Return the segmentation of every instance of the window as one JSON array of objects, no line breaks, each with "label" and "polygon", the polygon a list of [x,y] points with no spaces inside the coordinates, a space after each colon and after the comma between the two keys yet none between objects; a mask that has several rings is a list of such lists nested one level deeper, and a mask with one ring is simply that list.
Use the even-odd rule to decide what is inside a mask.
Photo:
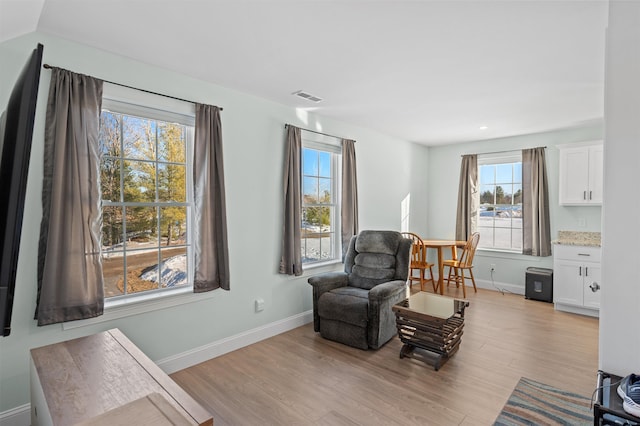
[{"label": "window", "polygon": [[193,117],[118,101],[105,99],[101,115],[100,138],[101,159],[100,170],[102,198],[102,245],[105,298],[118,298],[182,287],[192,287],[190,231],[192,204],[191,182],[187,177],[192,175],[189,161],[193,139]]},{"label": "window", "polygon": [[341,154],[341,147],[307,139],[303,138],[302,161],[302,212],[301,247],[303,264],[311,264],[341,259],[339,175]]},{"label": "window", "polygon": [[478,222],[478,231],[481,236],[479,244],[479,248],[484,248],[522,252],[522,162],[520,153],[508,155],[497,156],[478,156],[479,171],[480,203]]}]

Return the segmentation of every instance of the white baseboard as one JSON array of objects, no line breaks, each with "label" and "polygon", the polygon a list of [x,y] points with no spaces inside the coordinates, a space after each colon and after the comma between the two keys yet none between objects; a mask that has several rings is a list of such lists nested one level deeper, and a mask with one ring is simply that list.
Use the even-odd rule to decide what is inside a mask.
[{"label": "white baseboard", "polygon": [[482,280],[476,279],[476,287],[480,288],[497,291],[503,291],[520,295],[525,295],[525,287],[513,284],[501,282],[493,282],[489,280]]},{"label": "white baseboard", "polygon": [[252,344],[309,323],[313,320],[313,311],[307,311],[291,317],[258,327],[236,335],[228,337],[188,351],[156,361],[156,363],[165,373],[170,374]]},{"label": "white baseboard", "polygon": [[0,413],[0,426],[29,426],[31,422],[31,414],[30,416],[31,404],[25,404],[14,408]]},{"label": "white baseboard", "polygon": [[[233,336],[228,337],[211,343],[155,362],[165,373],[169,374],[233,351],[249,345],[309,323],[313,320],[313,311],[307,311],[288,318],[264,325]],[[0,413],[0,426],[29,426],[31,422],[31,404],[26,404]]]}]

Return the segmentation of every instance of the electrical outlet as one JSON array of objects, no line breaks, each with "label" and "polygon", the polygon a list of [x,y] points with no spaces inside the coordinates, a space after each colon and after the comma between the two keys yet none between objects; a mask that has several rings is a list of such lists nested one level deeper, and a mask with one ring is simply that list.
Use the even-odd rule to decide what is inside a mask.
[{"label": "electrical outlet", "polygon": [[495,264],[490,264],[490,272],[495,272],[496,266]]},{"label": "electrical outlet", "polygon": [[255,302],[255,312],[260,312],[264,310],[264,300],[262,299],[256,299]]}]

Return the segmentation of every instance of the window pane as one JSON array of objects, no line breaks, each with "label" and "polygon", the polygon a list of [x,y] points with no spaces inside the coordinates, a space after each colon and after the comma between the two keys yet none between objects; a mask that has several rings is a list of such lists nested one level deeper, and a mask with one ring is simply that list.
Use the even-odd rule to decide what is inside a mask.
[{"label": "window pane", "polygon": [[155,163],[143,161],[134,161],[128,160],[124,162],[125,173],[124,190],[124,202],[151,202],[155,200]]},{"label": "window pane", "polygon": [[162,247],[176,245],[186,245],[186,229],[187,207],[176,206],[174,207],[164,207],[160,208],[160,215],[161,243]]},{"label": "window pane", "polygon": [[184,163],[186,156],[185,134],[186,130],[185,126],[172,123],[160,122],[162,123],[158,123],[158,158],[160,161],[164,161],[176,163]]},{"label": "window pane", "polygon": [[138,292],[158,289],[158,249],[150,250],[127,252],[127,271],[126,294]]},{"label": "window pane", "polygon": [[331,154],[328,152],[319,152],[319,177],[331,177]]},{"label": "window pane", "polygon": [[184,165],[158,163],[158,201],[168,202],[166,201],[182,202],[186,202],[186,166]]},{"label": "window pane", "polygon": [[520,184],[514,184],[513,187],[514,195],[513,200],[513,204],[516,205],[521,205],[522,203],[522,185]]},{"label": "window pane", "polygon": [[512,182],[513,176],[513,167],[511,163],[507,164],[498,164],[496,167],[496,183],[508,183]]},{"label": "window pane", "polygon": [[309,177],[305,176],[303,179],[303,203],[316,204],[318,201],[318,179],[313,177]]},{"label": "window pane", "polygon": [[500,188],[502,192],[500,199],[500,200],[496,203],[510,206],[512,203],[513,186],[510,184],[502,184],[502,185],[496,188],[496,192],[498,192],[498,188]]},{"label": "window pane", "polygon": [[307,149],[303,149],[303,174],[311,176],[318,176],[318,156],[319,152],[315,150]]},{"label": "window pane", "polygon": [[512,247],[515,249],[522,249],[522,233],[521,229],[519,230],[514,229],[512,233]]},{"label": "window pane", "polygon": [[522,163],[518,162],[513,164],[514,169],[513,174],[513,182],[516,183],[522,183]]},{"label": "window pane", "polygon": [[512,232],[510,228],[500,228],[496,227],[494,230],[494,248],[511,249],[511,232]]},{"label": "window pane", "polygon": [[99,135],[100,149],[100,153],[104,156],[121,157],[121,133],[120,135],[122,117],[118,114],[115,114],[104,110],[101,115],[101,119]]},{"label": "window pane", "polygon": [[318,179],[319,187],[319,203],[331,203],[332,199],[331,194],[331,179],[323,178]]},{"label": "window pane", "polygon": [[154,247],[156,249],[159,245],[157,229],[157,211],[156,207],[126,207],[126,245],[128,250]]},{"label": "window pane", "polygon": [[123,232],[122,207],[118,206],[105,206],[102,210],[102,218],[103,222],[102,227],[102,248],[103,252],[107,252],[117,250],[122,250]]},{"label": "window pane", "polygon": [[124,154],[126,158],[141,159],[156,160],[155,152],[156,148],[156,122],[152,120],[128,116],[123,116],[123,132]]},{"label": "window pane", "polygon": [[494,243],[493,228],[491,227],[479,226],[478,231],[480,234],[480,239],[478,245],[480,247],[489,248],[493,247]]},{"label": "window pane", "polygon": [[495,186],[482,184],[480,188],[480,203],[483,204],[494,204],[495,202],[495,197],[494,199],[495,191]]},{"label": "window pane", "polygon": [[480,181],[484,184],[490,184],[495,183],[495,165],[482,165],[484,166],[480,166],[480,177],[479,175]]},{"label": "window pane", "polygon": [[161,272],[161,281],[160,286],[163,288],[170,288],[187,285],[187,247],[180,247],[182,248],[165,249],[161,250],[162,263]]},{"label": "window pane", "polygon": [[102,200],[107,201],[112,201],[116,202],[121,201],[121,160],[110,157],[103,157],[101,164],[101,173],[100,180]]},{"label": "window pane", "polygon": [[321,235],[319,239],[320,243],[320,260],[327,260],[333,258],[332,246],[331,237],[327,233]]},{"label": "window pane", "polygon": [[123,254],[120,250],[119,252],[103,252],[102,261],[104,284],[104,294],[105,298],[116,296],[124,294],[124,290],[123,286],[124,280],[124,258]]}]

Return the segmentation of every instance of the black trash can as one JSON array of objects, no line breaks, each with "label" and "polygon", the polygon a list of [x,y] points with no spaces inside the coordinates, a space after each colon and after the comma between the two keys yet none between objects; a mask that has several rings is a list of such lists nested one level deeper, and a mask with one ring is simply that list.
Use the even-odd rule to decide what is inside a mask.
[{"label": "black trash can", "polygon": [[535,300],[549,302],[553,302],[553,269],[529,267],[526,270],[525,294],[525,298]]}]

